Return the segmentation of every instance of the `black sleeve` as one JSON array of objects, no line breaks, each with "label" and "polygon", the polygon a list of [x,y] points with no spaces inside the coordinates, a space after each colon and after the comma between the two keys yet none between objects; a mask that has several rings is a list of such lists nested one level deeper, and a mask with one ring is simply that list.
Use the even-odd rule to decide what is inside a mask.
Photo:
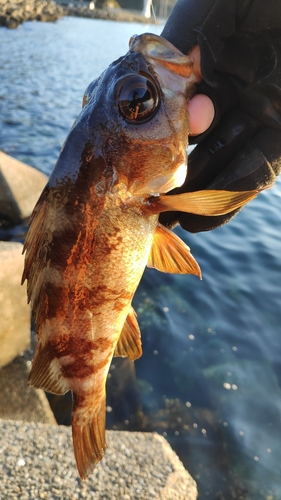
[{"label": "black sleeve", "polygon": [[[192,140],[197,145],[189,157],[188,173],[185,183],[177,192],[183,192],[204,189],[220,189],[237,190],[260,189],[273,184],[281,169],[281,9],[279,0],[179,0],[174,9],[163,31],[162,35],[185,53],[189,52],[194,45],[199,44],[201,53],[201,64],[204,81],[197,91],[210,95],[215,107],[215,119],[208,131]],[[160,218],[162,223],[171,226],[179,222],[184,229],[194,232],[212,229],[228,221],[236,212],[220,217],[203,217],[178,212],[162,214]]]},{"label": "black sleeve", "polygon": [[167,22],[161,35],[172,43],[184,53],[186,54],[196,45],[200,45],[203,72],[206,83],[215,78],[212,74],[215,64],[216,59],[223,48],[223,38],[232,35],[235,31],[236,0],[179,0],[175,6]]}]

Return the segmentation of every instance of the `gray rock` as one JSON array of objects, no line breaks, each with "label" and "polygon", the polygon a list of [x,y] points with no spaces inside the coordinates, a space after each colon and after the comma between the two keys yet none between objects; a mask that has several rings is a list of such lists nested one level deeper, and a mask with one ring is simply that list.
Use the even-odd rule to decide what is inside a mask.
[{"label": "gray rock", "polygon": [[1,443],[0,448],[0,499],[5,500],[51,499],[138,500],[195,500],[197,496],[196,484],[164,438],[156,434],[133,433],[116,431],[107,431],[108,448],[104,458],[84,483],[79,479],[74,459],[71,435],[71,429],[66,427],[37,424],[30,424],[0,420]]},{"label": "gray rock", "polygon": [[22,23],[26,21],[32,21],[36,20],[53,22],[60,18],[64,15],[64,9],[51,0],[0,0],[0,26],[4,26],[13,29],[17,27]]},{"label": "gray rock", "polygon": [[[140,13],[130,11],[123,9],[101,9],[97,8],[92,10],[85,6],[79,6],[78,2],[72,7],[70,2],[69,5],[65,10],[65,15],[73,16],[78,17],[83,17],[97,19],[109,20],[121,22],[125,22],[142,23],[147,24],[149,20]],[[158,24],[157,19],[154,23]]]},{"label": "gray rock", "polygon": [[0,367],[7,364],[28,347],[30,342],[30,309],[27,303],[25,286],[21,287],[21,278],[23,267],[22,244],[11,242],[0,242],[0,316],[1,320],[0,325]]},{"label": "gray rock", "polygon": [[[5,222],[12,223],[16,223],[20,221],[21,217],[20,211],[18,206],[13,196],[5,177],[1,171],[1,164],[0,167],[0,226]],[[6,22],[10,22],[10,18],[9,20]]]},{"label": "gray rock", "polygon": [[47,181],[47,176],[38,170],[23,163],[11,157],[0,151],[0,218],[6,218],[9,222],[17,223],[21,220],[29,217],[38,198]]},{"label": "gray rock", "polygon": [[84,482],[79,479],[74,458],[70,428],[56,425],[45,425],[41,423],[54,423],[54,418],[44,393],[27,386],[27,381],[33,350],[29,350],[0,370],[0,436],[0,500],[28,499],[75,499],[146,500],[151,499],[174,500],[195,500],[197,496],[196,484],[164,438],[156,434],[135,432],[107,431],[107,439],[108,447],[104,458],[90,477]]},{"label": "gray rock", "polygon": [[10,363],[0,369],[0,392],[1,396],[0,403],[0,418],[12,420],[23,420],[26,422],[38,422],[43,423],[56,424],[55,418],[51,410],[46,396],[44,391],[33,388],[28,385],[28,377],[30,369],[32,352],[27,351],[23,356],[19,356]]}]

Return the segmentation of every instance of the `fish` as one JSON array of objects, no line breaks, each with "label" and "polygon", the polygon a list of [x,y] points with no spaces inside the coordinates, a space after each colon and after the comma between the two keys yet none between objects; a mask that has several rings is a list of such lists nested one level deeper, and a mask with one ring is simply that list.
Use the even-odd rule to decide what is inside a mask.
[{"label": "fish", "polygon": [[106,415],[106,379],[113,356],[122,356],[134,360],[142,355],[141,335],[132,301],[146,266],[168,273],[201,275],[200,267],[187,246],[174,232],[159,224],[159,214],[166,211],[179,210],[202,215],[221,215],[241,206],[255,197],[257,192],[201,191],[170,196],[171,190],[182,185],[186,177],[189,118],[186,104],[195,92],[195,78],[192,72],[193,62],[162,37],[147,33],[130,38],[129,51],[110,65],[100,76],[89,85],[84,95],[82,109],[74,123],[63,146],[53,171],[32,213],[24,246],[25,260],[22,282],[27,281],[27,293],[36,325],[37,347],[29,376],[29,385],[60,395],[72,390],[72,433],[75,459],[80,477],[84,480],[103,457],[106,449],[105,429]]}]

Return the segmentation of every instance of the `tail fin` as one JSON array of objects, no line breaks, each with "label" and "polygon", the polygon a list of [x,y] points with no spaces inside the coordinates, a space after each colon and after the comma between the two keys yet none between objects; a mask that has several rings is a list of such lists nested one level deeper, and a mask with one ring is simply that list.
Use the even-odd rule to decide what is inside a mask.
[{"label": "tail fin", "polygon": [[73,394],[74,403],[72,417],[72,432],[74,451],[77,467],[80,477],[84,480],[93,470],[96,465],[103,457],[106,449],[105,430],[106,408],[105,409],[106,400],[105,396],[101,399],[97,405],[93,406],[92,401],[89,407],[85,406],[85,400],[83,403],[79,402],[79,396]]}]

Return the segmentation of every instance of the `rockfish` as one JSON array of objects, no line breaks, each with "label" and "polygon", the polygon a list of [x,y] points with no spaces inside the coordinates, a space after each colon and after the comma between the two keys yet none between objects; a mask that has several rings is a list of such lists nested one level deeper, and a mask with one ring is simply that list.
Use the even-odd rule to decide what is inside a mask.
[{"label": "rockfish", "polygon": [[83,107],[66,140],[52,174],[33,211],[24,248],[26,252],[23,280],[27,279],[28,298],[31,303],[38,337],[38,344],[28,382],[35,387],[61,395],[71,390],[73,395],[72,430],[75,456],[80,477],[84,479],[102,458],[106,449],[105,432],[106,379],[113,356],[127,356],[133,360],[142,355],[140,332],[131,302],[146,265],[168,273],[193,273],[200,276],[200,270],[188,247],[172,232],[158,223],[159,212],[177,210],[206,215],[219,215],[230,212],[255,196],[255,192],[204,191],[171,196],[166,193],[184,182],[187,169],[187,154],[189,124],[186,102],[194,93],[194,78],[192,74],[192,60],[164,39],[155,35],[146,34],[131,38],[128,53],[110,65],[97,80],[90,84],[84,95]]}]

